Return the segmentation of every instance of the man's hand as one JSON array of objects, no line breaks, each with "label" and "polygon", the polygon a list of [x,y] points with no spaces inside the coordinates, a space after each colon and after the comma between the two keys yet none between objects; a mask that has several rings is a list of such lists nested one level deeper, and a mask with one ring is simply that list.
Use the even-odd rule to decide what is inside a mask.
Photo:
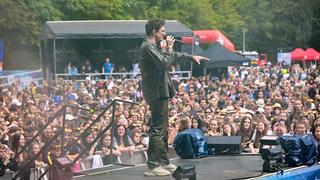
[{"label": "man's hand", "polygon": [[173,36],[167,36],[166,39],[167,48],[172,48],[174,44],[175,40]]},{"label": "man's hand", "polygon": [[192,57],[195,62],[197,62],[197,64],[200,64],[201,59],[202,60],[209,61],[209,58],[201,56],[195,55],[193,56]]}]

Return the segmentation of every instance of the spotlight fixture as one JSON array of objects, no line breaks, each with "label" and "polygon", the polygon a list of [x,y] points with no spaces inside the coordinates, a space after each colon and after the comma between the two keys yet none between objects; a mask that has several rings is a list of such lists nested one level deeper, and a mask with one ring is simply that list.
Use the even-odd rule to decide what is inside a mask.
[{"label": "spotlight fixture", "polygon": [[261,156],[264,161],[263,166],[263,172],[275,172],[281,170],[282,172],[283,158],[282,147],[281,147],[279,139],[278,141],[278,136],[263,136],[260,141],[260,149],[259,151]]},{"label": "spotlight fixture", "polygon": [[184,178],[189,178],[189,180],[196,180],[196,176],[195,165],[184,165],[182,166],[178,166],[176,170],[174,171],[172,175],[175,180],[180,180]]}]

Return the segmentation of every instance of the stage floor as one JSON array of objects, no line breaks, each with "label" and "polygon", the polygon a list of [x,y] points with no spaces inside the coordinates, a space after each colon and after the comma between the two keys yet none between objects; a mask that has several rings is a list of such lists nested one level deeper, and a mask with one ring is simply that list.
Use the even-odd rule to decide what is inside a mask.
[{"label": "stage floor", "polygon": [[[212,180],[235,179],[244,179],[261,175],[263,160],[259,155],[240,155],[236,156],[217,156],[209,157],[198,159],[185,159],[175,158],[170,161],[178,166],[181,165],[194,164],[196,168],[197,179],[206,180]],[[76,177],[73,179],[80,180],[103,180],[107,179],[126,180],[139,180],[146,179],[151,180],[160,179],[173,179],[173,176],[161,177],[145,177],[143,174],[147,167],[144,163],[144,165],[138,165],[134,167],[113,166],[112,168],[107,169],[102,172],[97,172],[100,174],[90,175],[91,174],[81,177]]]}]

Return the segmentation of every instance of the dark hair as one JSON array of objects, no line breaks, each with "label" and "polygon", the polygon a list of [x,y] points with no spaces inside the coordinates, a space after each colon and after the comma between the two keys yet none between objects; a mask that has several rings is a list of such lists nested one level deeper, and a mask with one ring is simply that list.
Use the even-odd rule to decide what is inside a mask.
[{"label": "dark hair", "polygon": [[[123,140],[122,138],[124,146],[126,147],[130,146],[129,140],[130,136],[128,135],[128,131],[126,127],[123,125],[118,125],[116,128],[117,131],[118,129],[118,128],[122,126],[125,130],[125,134],[123,136]],[[121,140],[119,134],[117,133],[115,133],[115,139],[117,142],[119,146],[121,144]]]},{"label": "dark hair", "polygon": [[[250,140],[253,134],[254,129],[253,124],[253,120],[247,116],[244,116],[241,118],[240,127],[238,131],[237,135],[240,135],[241,137],[241,142],[244,143]],[[246,119],[250,120],[250,125],[249,129],[244,129],[244,124],[245,120],[248,120]]]},{"label": "dark hair", "polygon": [[153,33],[153,30],[158,31],[159,31],[159,29],[165,25],[165,21],[161,19],[151,19],[150,21],[149,19],[145,26],[145,30],[148,37],[149,36]]},{"label": "dark hair", "polygon": [[23,134],[17,133],[15,133],[11,138],[11,149],[16,153],[18,153],[19,149],[19,141],[22,135]]},{"label": "dark hair", "polygon": [[315,132],[318,126],[319,128],[320,126],[319,124],[316,125],[312,126],[312,128],[310,130],[313,135],[318,142],[317,136],[316,138],[315,133]]},{"label": "dark hair", "polygon": [[259,148],[260,143],[260,139],[263,138],[261,137],[267,135],[268,128],[268,124],[264,121],[262,120],[258,120],[256,126],[257,129],[258,122],[259,123],[263,123],[264,125],[264,130],[261,132],[256,129],[256,136],[255,137],[253,143],[254,148]]},{"label": "dark hair", "polygon": [[[104,139],[107,137],[109,137],[111,140],[111,137],[112,139],[111,134],[106,133],[102,136],[101,137],[98,142],[99,142],[96,147],[95,149],[97,150],[95,151],[102,150],[103,147],[105,147],[104,143]],[[111,146],[111,141],[110,144],[107,148],[109,148],[110,150]]]},{"label": "dark hair", "polygon": [[81,141],[84,147],[87,148],[88,148],[90,143],[89,142],[88,143],[86,139],[90,134],[91,136],[91,131],[85,131],[81,137]]}]

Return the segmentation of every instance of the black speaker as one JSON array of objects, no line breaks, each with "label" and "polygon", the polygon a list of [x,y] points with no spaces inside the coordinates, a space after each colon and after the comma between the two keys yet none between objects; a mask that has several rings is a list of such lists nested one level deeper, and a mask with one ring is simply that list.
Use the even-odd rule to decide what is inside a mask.
[{"label": "black speaker", "polygon": [[189,178],[189,180],[196,180],[196,174],[195,165],[184,165],[182,166],[178,166],[176,170],[172,173],[173,178],[176,180],[180,180],[185,178]]},{"label": "black speaker", "polygon": [[205,136],[207,137],[208,147],[208,154],[211,155],[217,154],[221,155],[224,154],[240,154],[240,148],[241,140],[241,136]]}]

